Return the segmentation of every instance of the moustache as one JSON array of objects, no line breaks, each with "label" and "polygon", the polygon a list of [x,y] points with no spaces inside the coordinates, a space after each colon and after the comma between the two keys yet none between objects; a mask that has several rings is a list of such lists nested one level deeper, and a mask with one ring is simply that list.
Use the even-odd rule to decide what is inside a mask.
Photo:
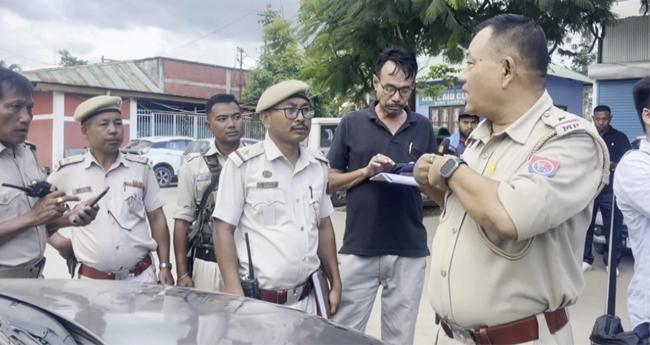
[{"label": "moustache", "polygon": [[292,125],[291,130],[307,130],[310,128],[304,125],[295,125],[297,126],[293,126]]},{"label": "moustache", "polygon": [[397,107],[404,108],[405,106],[405,104],[397,103],[388,103],[387,102],[386,107]]}]

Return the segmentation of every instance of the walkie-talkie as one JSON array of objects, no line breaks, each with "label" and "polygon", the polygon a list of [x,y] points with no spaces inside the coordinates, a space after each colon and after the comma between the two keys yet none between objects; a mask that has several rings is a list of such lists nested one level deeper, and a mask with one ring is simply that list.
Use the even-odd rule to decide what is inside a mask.
[{"label": "walkie-talkie", "polygon": [[258,299],[260,298],[259,289],[259,282],[255,276],[253,267],[250,247],[249,242],[248,233],[245,233],[246,246],[247,250],[248,259],[249,273],[247,277],[241,280],[241,283],[244,294],[244,296],[251,298]]},{"label": "walkie-talkie", "polygon": [[2,182],[2,186],[20,190],[26,193],[27,196],[32,197],[38,198],[42,198],[49,194],[51,190],[52,185],[46,181],[40,181],[34,180],[26,187],[19,186],[3,183]]}]

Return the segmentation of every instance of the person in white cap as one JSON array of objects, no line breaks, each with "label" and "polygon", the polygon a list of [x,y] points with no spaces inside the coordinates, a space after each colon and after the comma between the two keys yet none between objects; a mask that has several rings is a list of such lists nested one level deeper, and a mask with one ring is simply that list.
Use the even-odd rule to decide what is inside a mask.
[{"label": "person in white cap", "polygon": [[[82,103],[75,111],[74,119],[81,124],[82,135],[89,141],[89,150],[86,154],[73,156],[60,161],[54,172],[48,177],[48,181],[70,195],[77,196],[84,200],[98,196],[106,187],[110,187],[107,194],[98,203],[103,211],[97,215],[97,220],[89,225],[73,228],[71,240],[64,241],[61,235],[55,239],[59,244],[55,246],[60,252],[65,251],[61,245],[71,246],[75,256],[81,264],[78,274],[80,278],[115,280],[131,280],[153,283],[159,281],[170,286],[174,282],[169,259],[170,247],[170,236],[163,207],[165,203],[160,194],[160,190],[148,159],[141,156],[122,154],[119,149],[125,139],[121,111],[122,101],[120,97],[96,96]],[[158,254],[160,272],[157,277],[151,254],[154,250]],[[150,235],[147,219],[151,227]]]},{"label": "person in white cap", "polygon": [[[215,251],[227,293],[244,296],[240,278],[248,274],[248,261],[245,234],[249,236],[254,273],[259,282],[261,300],[291,307],[310,313],[323,315],[336,313],[341,295],[341,285],[336,252],[335,237],[330,217],[334,210],[327,192],[328,160],[317,151],[302,147],[300,143],[308,137],[314,112],[310,105],[308,94],[309,86],[302,81],[290,80],[275,85],[266,90],[260,98],[256,109],[267,131],[266,139],[260,143],[240,149],[230,154],[221,173],[214,214],[214,236]],[[331,285],[331,292],[323,298],[328,298],[329,310],[319,310],[316,305],[315,288],[310,277],[321,265]]]}]

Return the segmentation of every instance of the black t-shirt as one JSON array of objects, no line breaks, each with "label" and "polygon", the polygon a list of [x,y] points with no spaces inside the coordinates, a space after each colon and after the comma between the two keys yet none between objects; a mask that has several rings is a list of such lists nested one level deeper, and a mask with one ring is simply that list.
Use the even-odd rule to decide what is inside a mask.
[{"label": "black t-shirt", "polygon": [[[393,255],[411,257],[423,257],[429,255],[426,230],[422,222],[423,218],[422,201],[419,188],[366,180],[347,191],[347,211],[346,226],[343,243],[340,253],[367,256]],[[351,172],[367,166],[373,156],[380,153],[389,157],[396,163],[408,163],[419,157],[413,157],[412,153],[434,153],[436,149],[436,141],[432,126],[426,117],[412,112],[407,108],[407,119],[394,136],[378,117],[375,111],[376,102],[369,109],[353,112],[344,117],[338,127],[328,156],[331,168],[347,172]]]},{"label": "black t-shirt", "polygon": [[[608,148],[609,153],[611,162],[618,163],[621,159],[625,153],[631,149],[631,145],[627,137],[624,133],[617,130],[612,127],[610,127],[605,133],[601,135],[602,138],[605,142]],[[610,183],[604,187],[601,193],[613,193],[613,188],[614,170],[610,174]]]}]

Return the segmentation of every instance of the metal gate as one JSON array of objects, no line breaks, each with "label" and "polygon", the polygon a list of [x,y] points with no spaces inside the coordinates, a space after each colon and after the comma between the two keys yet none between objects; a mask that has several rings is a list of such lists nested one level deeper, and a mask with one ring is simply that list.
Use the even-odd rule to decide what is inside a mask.
[{"label": "metal gate", "polygon": [[[153,112],[146,109],[137,109],[137,137],[166,136],[186,136],[196,138],[210,138],[212,135],[205,126],[206,116],[196,113]],[[266,131],[258,116],[244,116],[244,137],[256,139],[260,140],[264,138]]]}]

